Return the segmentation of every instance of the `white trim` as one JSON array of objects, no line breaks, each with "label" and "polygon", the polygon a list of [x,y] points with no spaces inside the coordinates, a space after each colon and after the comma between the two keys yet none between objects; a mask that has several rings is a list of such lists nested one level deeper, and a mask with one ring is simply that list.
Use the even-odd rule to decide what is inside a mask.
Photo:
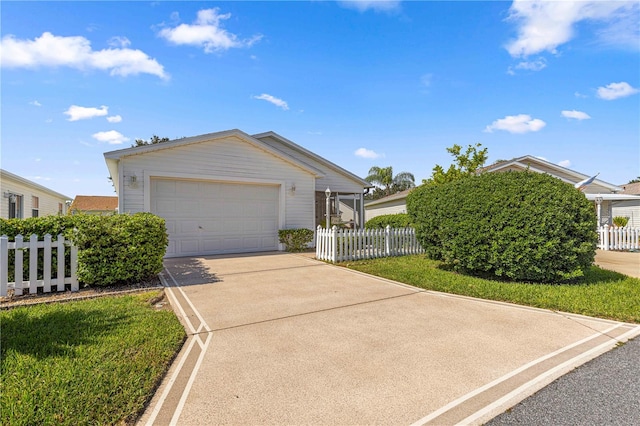
[{"label": "white trim", "polygon": [[54,198],[58,198],[68,200],[72,200],[73,198],[57,192],[46,187],[14,174],[3,169],[0,169],[1,180],[8,179],[6,180],[12,179],[20,184],[24,185],[32,189],[44,192]]}]

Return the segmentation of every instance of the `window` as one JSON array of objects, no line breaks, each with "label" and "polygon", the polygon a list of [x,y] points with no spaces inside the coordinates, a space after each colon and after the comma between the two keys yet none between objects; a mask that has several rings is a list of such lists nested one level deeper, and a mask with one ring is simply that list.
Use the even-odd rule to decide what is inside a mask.
[{"label": "window", "polygon": [[23,196],[15,194],[10,194],[8,201],[8,219],[17,218],[23,218]]},{"label": "window", "polygon": [[62,203],[58,203],[58,214],[61,215],[63,214],[63,205]]},{"label": "window", "polygon": [[32,217],[38,217],[39,215],[39,197],[35,196],[32,196]]}]

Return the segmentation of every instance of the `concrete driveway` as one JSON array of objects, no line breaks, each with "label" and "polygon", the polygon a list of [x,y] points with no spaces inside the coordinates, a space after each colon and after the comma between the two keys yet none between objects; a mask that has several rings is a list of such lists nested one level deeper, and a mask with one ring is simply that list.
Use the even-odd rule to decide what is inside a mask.
[{"label": "concrete driveway", "polygon": [[262,425],[303,424],[480,424],[498,414],[570,370],[640,333],[639,326],[422,290],[319,262],[300,255],[270,253],[258,255],[168,259],[163,276],[171,302],[190,335],[139,424],[258,424]]}]

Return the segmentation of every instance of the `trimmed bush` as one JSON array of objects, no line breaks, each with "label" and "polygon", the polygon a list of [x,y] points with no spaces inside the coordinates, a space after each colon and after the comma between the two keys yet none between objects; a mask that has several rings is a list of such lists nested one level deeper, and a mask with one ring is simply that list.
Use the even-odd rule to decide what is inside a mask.
[{"label": "trimmed bush", "polygon": [[409,215],[405,213],[399,213],[397,214],[393,214],[383,215],[377,216],[369,220],[365,224],[365,228],[370,229],[375,229],[379,228],[383,229],[389,226],[392,228],[404,228],[412,226],[411,223],[411,219]]},{"label": "trimmed bush", "polygon": [[[137,213],[132,215],[126,214],[103,216],[82,214],[71,216],[46,216],[38,218],[0,220],[0,235],[7,235],[12,242],[18,233],[26,237],[36,233],[41,238],[48,233],[54,238],[61,233],[78,247],[78,278],[81,283],[92,286],[103,286],[139,282],[158,274],[163,268],[162,262],[168,242],[164,219],[149,213]],[[25,257],[25,274],[28,274],[28,258]],[[52,271],[55,277],[55,256]],[[39,264],[43,255],[39,252]],[[66,265],[70,264],[67,257]]]},{"label": "trimmed bush", "polygon": [[423,185],[410,193],[407,200],[407,208],[416,230],[417,237],[430,258],[443,261],[454,270],[479,275],[490,275],[513,280],[537,282],[554,282],[570,280],[583,276],[584,271],[593,263],[597,241],[596,216],[593,207],[583,194],[572,186],[546,174],[525,171],[521,172],[489,173],[441,185]]},{"label": "trimmed bush", "polygon": [[163,268],[163,259],[168,243],[168,237],[163,219],[150,213],[136,213],[131,215],[123,214],[106,216],[88,215],[83,215],[82,220],[77,222],[77,228],[71,240],[78,246],[78,277],[81,282],[90,285],[101,286],[139,282],[158,274]]},{"label": "trimmed bush", "polygon": [[278,230],[279,242],[285,245],[285,249],[289,252],[301,252],[305,250],[310,242],[313,240],[314,235],[314,231],[303,228],[296,229]]}]

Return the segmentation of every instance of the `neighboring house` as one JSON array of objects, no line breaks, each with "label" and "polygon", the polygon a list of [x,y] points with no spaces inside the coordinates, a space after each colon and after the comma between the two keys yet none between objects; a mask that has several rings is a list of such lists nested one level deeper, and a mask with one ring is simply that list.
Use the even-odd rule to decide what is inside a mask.
[{"label": "neighboring house", "polygon": [[2,195],[2,200],[0,204],[0,217],[7,219],[14,218],[26,218],[50,215],[57,215],[66,214],[67,208],[67,203],[71,198],[36,183],[4,170],[0,168],[0,192]]},{"label": "neighboring house", "polygon": [[[624,194],[620,193],[624,188],[606,182],[596,178],[592,183],[587,186],[583,191],[588,200],[594,201],[595,209],[600,202],[600,225],[610,224],[613,216],[630,216],[629,226],[640,226],[640,209],[640,196]],[[528,155],[514,159],[495,163],[480,170],[483,173],[530,170],[530,171],[549,174],[573,185],[593,176],[581,173],[549,162],[534,156]],[[409,191],[404,194],[399,193],[365,204],[365,216],[367,220],[377,215],[395,213],[406,211],[406,196]]]},{"label": "neighboring house", "polygon": [[118,203],[118,196],[95,196],[77,195],[69,207],[69,211],[73,214],[82,213],[100,215],[104,215],[117,213]]},{"label": "neighboring house", "polygon": [[412,189],[408,189],[403,191],[375,200],[365,202],[365,220],[367,221],[375,217],[382,215],[402,213],[406,213],[406,197]]},{"label": "neighboring house", "polygon": [[313,229],[325,218],[326,188],[331,190],[330,203],[332,216],[336,214],[337,202],[348,195],[353,202],[357,226],[362,226],[364,213],[363,194],[369,183],[340,167],[273,132],[250,135],[238,130],[230,130],[150,145],[108,152],[104,155],[118,198],[118,212],[151,212],[165,218],[169,238],[168,257],[277,250],[282,248],[278,241],[278,229],[302,228]]},{"label": "neighboring house", "polygon": [[633,199],[617,200],[612,202],[612,217],[621,216],[630,218],[627,227],[640,228],[640,182],[637,182],[620,185],[623,189],[620,194],[622,196],[626,196],[633,197]]}]

